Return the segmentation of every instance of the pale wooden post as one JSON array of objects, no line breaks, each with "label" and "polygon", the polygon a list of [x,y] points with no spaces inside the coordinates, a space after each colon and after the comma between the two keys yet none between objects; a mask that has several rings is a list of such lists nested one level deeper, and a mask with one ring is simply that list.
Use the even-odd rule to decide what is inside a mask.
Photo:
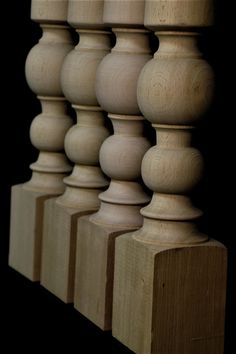
[{"label": "pale wooden post", "polygon": [[42,37],[39,42],[29,53],[26,63],[26,76],[29,86],[37,95],[42,107],[42,113],[33,120],[30,130],[31,143],[40,151],[38,160],[30,166],[33,172],[32,177],[29,182],[12,187],[10,244],[9,259],[9,265],[33,281],[38,281],[40,278],[41,248],[43,219],[44,201],[53,196],[63,193],[64,189],[63,179],[71,169],[70,165],[63,152],[65,134],[73,122],[66,113],[67,109],[60,83],[60,76],[61,68],[64,58],[72,47],[70,34],[66,26],[67,0],[56,1],[48,1],[32,0],[31,18],[40,24],[43,32]]},{"label": "pale wooden post", "polygon": [[149,197],[145,193],[140,182],[142,157],[150,146],[149,142],[143,135],[143,120],[137,102],[137,79],[142,68],[150,58],[150,52],[148,38],[148,32],[142,28],[144,13],[144,1],[105,0],[104,7],[104,22],[113,28],[116,38],[116,44],[111,53],[104,58],[98,68],[96,79],[96,94],[101,107],[108,112],[114,128],[114,135],[105,140],[100,151],[100,161],[102,170],[111,178],[110,186],[104,193],[100,194],[101,206],[97,213],[81,218],[78,223],[78,228],[76,256],[75,293],[74,307],[101,328],[108,331],[111,327],[111,318],[114,260],[114,248],[115,238],[125,232],[139,228],[142,224],[142,217],[140,213],[141,206],[149,201]]},{"label": "pale wooden post", "polygon": [[109,184],[99,166],[99,150],[102,143],[109,133],[105,125],[105,115],[97,101],[95,93],[95,76],[97,67],[103,58],[110,50],[110,33],[104,30],[103,19],[103,1],[84,0],[69,0],[68,21],[75,28],[79,35],[79,43],[67,56],[62,67],[61,80],[63,92],[72,105],[77,115],[77,123],[67,132],[65,140],[65,151],[70,160],[75,163],[72,174],[63,180],[66,185],[65,193],[58,198],[52,199],[45,203],[43,242],[41,284],[65,302],[73,302],[74,284],[75,250],[77,227],[77,221],[80,216],[88,214],[97,210],[100,204],[98,194]]},{"label": "pale wooden post", "polygon": [[214,76],[211,68],[203,58],[197,47],[198,33],[202,27],[211,26],[213,19],[213,4],[211,0],[194,1],[146,0],[145,25],[156,32],[160,42],[160,46],[153,59],[146,64],[141,73],[138,83],[138,102],[143,115],[150,121],[157,132],[157,145],[153,147],[145,154],[142,164],[142,176],[145,183],[153,192],[152,202],[140,211],[145,220],[143,226],[139,231],[121,236],[116,242],[113,314],[113,335],[135,352],[141,354],[210,354],[222,354],[224,342],[224,319],[226,276],[226,250],[223,245],[201,233],[197,227],[197,221],[202,212],[193,206],[188,196],[201,177],[203,166],[203,160],[200,152],[191,145],[192,130],[196,122],[206,114],[212,100],[214,85]]}]

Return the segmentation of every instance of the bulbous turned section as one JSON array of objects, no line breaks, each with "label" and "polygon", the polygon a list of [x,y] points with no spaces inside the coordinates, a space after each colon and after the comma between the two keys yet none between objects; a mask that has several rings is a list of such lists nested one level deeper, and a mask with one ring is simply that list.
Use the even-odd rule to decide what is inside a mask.
[{"label": "bulbous turned section", "polygon": [[96,79],[96,93],[98,101],[101,107],[109,113],[131,115],[139,115],[140,111],[137,102],[137,82],[141,70],[147,61],[151,58],[150,53],[149,44],[148,31],[136,29],[120,29],[116,28],[112,30],[116,34],[117,42],[111,53],[104,58],[98,68]]},{"label": "bulbous turned section", "polygon": [[72,127],[67,133],[65,140],[65,150],[67,155],[74,163],[84,165],[98,165],[99,159],[99,151],[100,147],[104,140],[109,134],[107,130],[104,125],[105,118],[104,116],[104,112],[98,107],[79,106],[73,105],[73,107],[76,111],[77,115],[77,124]]},{"label": "bulbous turned section", "polygon": [[31,124],[30,131],[30,136],[32,144],[39,150],[43,150],[48,152],[63,151],[64,147],[64,139],[66,134],[68,130],[72,124],[72,120],[67,114],[67,106],[64,98],[50,97],[44,97],[38,96],[39,101],[40,100],[42,108],[42,113],[35,118]]},{"label": "bulbous turned section", "polygon": [[123,180],[130,181],[137,179],[141,177],[140,170],[142,159],[144,154],[150,146],[150,144],[146,137],[142,136],[143,132],[143,116],[127,116],[108,114],[108,116],[112,122],[114,130],[114,134],[106,139],[100,149],[100,162],[104,172],[113,179],[121,181]]},{"label": "bulbous turned section", "polygon": [[200,28],[210,26],[213,24],[214,16],[214,8],[213,4],[214,0],[145,0],[145,13],[144,22],[145,26],[153,30],[157,28],[196,28]]},{"label": "bulbous turned section", "polygon": [[[105,119],[104,114],[97,106],[94,111],[90,110],[88,106],[77,106],[73,105],[73,108],[76,109],[77,115],[77,124],[72,127],[68,132],[65,139],[65,150],[67,155],[75,164],[72,175],[71,175],[65,179],[66,184],[79,187],[87,187],[98,188],[105,187],[108,183],[106,179],[98,166],[99,166],[99,150],[104,140],[108,137],[109,133],[107,129],[104,125]],[[91,171],[91,176],[88,175]]]},{"label": "bulbous turned section", "polygon": [[140,110],[149,121],[156,124],[177,124],[191,125],[201,118],[207,111],[211,105],[214,91],[214,75],[212,69],[202,57],[197,48],[197,35],[193,33],[175,32],[156,32],[160,42],[160,46],[154,57],[143,69],[139,77],[137,93]]},{"label": "bulbous turned section", "polygon": [[[114,130],[114,134],[105,140],[100,150],[100,160],[101,166],[104,172],[113,179],[117,181],[132,181],[141,177],[141,164],[143,156],[150,146],[150,144],[146,137],[143,136],[143,116],[127,116],[110,114],[108,115],[112,122]],[[103,195],[108,194],[105,191]]]},{"label": "bulbous turned section", "polygon": [[64,183],[67,185],[64,195],[58,198],[57,202],[64,205],[75,208],[82,205],[82,206],[99,207],[98,193],[109,184],[99,166],[99,150],[103,142],[108,137],[109,132],[104,125],[105,119],[104,114],[99,107],[78,106],[74,105],[73,106],[77,114],[77,124],[72,127],[67,133],[65,139],[65,151],[70,160],[75,163],[72,174],[64,179]]},{"label": "bulbous turned section", "polygon": [[191,191],[199,181],[202,175],[203,167],[203,160],[199,151],[191,146],[191,127],[186,126],[154,125],[157,131],[157,145],[151,148],[144,156],[142,164],[142,175],[144,182],[149,188],[155,192],[174,194],[185,194]]},{"label": "bulbous turned section", "polygon": [[109,114],[114,130],[114,134],[104,141],[100,150],[100,162],[102,170],[112,179],[108,189],[99,195],[100,200],[102,201],[100,209],[97,213],[92,215],[90,219],[96,223],[114,226],[140,227],[142,223],[142,218],[140,214],[140,206],[148,202],[150,197],[144,191],[138,180],[141,176],[141,164],[143,156],[150,146],[149,142],[143,135],[143,116],[129,116]]},{"label": "bulbous turned section", "polygon": [[64,153],[64,140],[66,133],[72,124],[72,120],[67,114],[67,105],[61,89],[60,80],[60,74],[63,61],[65,57],[72,47],[71,37],[67,27],[54,25],[42,25],[43,35],[39,42],[30,52],[26,61],[26,76],[28,84],[32,90],[37,94],[42,106],[42,113],[37,116],[32,122],[30,130],[30,136],[32,144],[39,150],[39,156],[37,161],[30,166],[33,171],[32,178],[30,181],[24,184],[24,188],[37,191],[56,194],[62,193],[64,189],[63,179],[70,170],[71,172],[71,167]]},{"label": "bulbous turned section", "polygon": [[97,68],[104,56],[110,52],[110,32],[93,30],[76,30],[79,34],[80,38],[78,45],[67,56],[64,62],[61,74],[61,81],[63,92],[67,99],[72,103],[78,105],[98,106],[98,103],[95,92],[95,83]]},{"label": "bulbous turned section", "polygon": [[30,130],[30,136],[32,144],[40,151],[37,161],[29,166],[33,172],[31,180],[24,184],[24,188],[33,190],[49,192],[53,191],[55,194],[64,192],[63,179],[66,175],[72,169],[70,164],[64,153],[64,141],[66,133],[73,123],[71,118],[67,114],[67,106],[64,98],[42,97],[38,96],[42,107],[42,113],[33,120]]},{"label": "bulbous turned section", "polygon": [[187,126],[153,125],[157,131],[157,145],[151,148],[145,155],[142,162],[142,176],[145,184],[154,192],[150,204],[141,210],[141,213],[144,217],[144,223],[142,229],[134,234],[134,238],[144,242],[159,243],[197,243],[207,240],[207,236],[200,233],[192,220],[196,220],[202,215],[202,211],[193,206],[189,197],[185,195],[194,189],[201,177],[203,169],[203,160],[199,151],[191,146],[191,127]]},{"label": "bulbous turned section", "polygon": [[51,97],[63,96],[60,80],[61,68],[66,55],[73,49],[69,28],[65,26],[49,25],[42,25],[43,34],[37,45],[32,48],[27,57],[25,69],[27,82],[33,92],[40,96],[53,96]]}]

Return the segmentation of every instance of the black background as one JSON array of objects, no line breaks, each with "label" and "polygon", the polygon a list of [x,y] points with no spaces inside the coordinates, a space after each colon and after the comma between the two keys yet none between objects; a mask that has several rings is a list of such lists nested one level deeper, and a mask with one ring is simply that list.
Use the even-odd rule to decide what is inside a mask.
[{"label": "black background", "polygon": [[[28,165],[37,159],[37,152],[32,146],[29,139],[29,129],[31,121],[40,111],[39,103],[26,84],[24,73],[25,60],[29,51],[37,41],[41,33],[37,24],[30,21],[30,0],[7,1],[2,12],[1,59],[1,144],[0,199],[1,207],[0,263],[1,297],[0,301],[1,347],[6,341],[8,351],[16,346],[20,349],[33,352],[37,349],[46,350],[50,348],[59,349],[66,345],[66,352],[91,353],[95,352],[125,354],[132,353],[108,334],[104,333],[73,309],[72,305],[65,305],[39,285],[32,283],[7,266],[9,231],[10,187],[28,180],[31,175]],[[235,280],[236,237],[235,226],[235,175],[233,171],[236,161],[234,152],[235,134],[235,91],[234,87],[236,58],[232,52],[236,42],[234,36],[234,23],[230,15],[234,13],[226,2],[217,0],[216,12],[217,18],[214,30],[206,35],[201,48],[216,72],[216,98],[211,111],[199,128],[196,137],[196,143],[203,152],[206,162],[205,175],[194,196],[195,202],[203,208],[205,214],[202,225],[210,236],[222,242],[228,249],[228,285],[227,298],[225,354],[235,353],[233,340],[236,334],[235,311],[236,294],[234,286]]]}]

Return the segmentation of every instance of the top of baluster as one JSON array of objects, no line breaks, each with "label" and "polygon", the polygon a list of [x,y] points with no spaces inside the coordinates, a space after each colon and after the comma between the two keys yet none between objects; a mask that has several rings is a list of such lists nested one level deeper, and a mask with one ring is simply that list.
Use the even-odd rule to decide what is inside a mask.
[{"label": "top of baluster", "polygon": [[145,14],[144,23],[146,27],[152,30],[169,29],[181,28],[192,29],[197,28],[208,27],[213,25],[214,17],[214,5],[213,7],[214,0],[145,0]]},{"label": "top of baluster", "polygon": [[68,13],[68,23],[72,26],[76,28],[84,28],[88,29],[89,28],[93,29],[93,28],[97,29],[106,27],[103,22],[103,14],[104,0],[69,0]]},{"label": "top of baluster", "polygon": [[35,22],[46,23],[66,23],[67,19],[68,1],[69,0],[30,0],[32,1],[31,6],[31,19],[35,21]]},{"label": "top of baluster", "polygon": [[103,20],[105,24],[111,27],[143,27],[144,23],[144,10],[145,0],[104,0],[104,7]]}]

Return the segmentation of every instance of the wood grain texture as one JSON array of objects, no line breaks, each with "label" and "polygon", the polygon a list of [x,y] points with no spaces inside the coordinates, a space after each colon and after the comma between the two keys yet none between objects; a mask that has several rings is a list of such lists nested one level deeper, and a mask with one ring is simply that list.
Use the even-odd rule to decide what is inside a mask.
[{"label": "wood grain texture", "polygon": [[169,353],[176,354],[223,353],[224,339],[224,326],[225,294],[226,278],[227,253],[225,248],[215,240],[203,244],[192,246],[160,246],[137,241],[129,233],[116,239],[116,245],[113,315],[113,335],[136,353],[143,354]]},{"label": "wood grain texture", "polygon": [[115,241],[116,237],[123,233],[128,231],[127,228],[116,227],[112,226],[108,227],[91,222],[89,216],[80,218],[78,228],[76,252],[77,257],[76,260],[75,287],[75,298],[74,305],[76,309],[103,330],[110,330],[111,326],[112,302],[113,285],[114,263],[114,257]]},{"label": "wood grain texture", "polygon": [[57,203],[58,198],[53,198],[45,202],[44,215],[44,225],[42,253],[41,285],[45,286],[48,290],[58,297],[63,301],[67,303],[72,303],[74,294],[74,277],[76,241],[77,225],[77,221],[79,217],[93,211],[88,208],[83,209],[65,208],[65,206]]},{"label": "wood grain texture", "polygon": [[194,32],[168,31],[163,30],[155,33],[160,42],[158,51],[154,54],[154,58],[145,65],[139,78],[137,94],[139,106],[142,112],[144,112],[148,120],[153,124],[188,125],[192,125],[204,116],[207,112],[212,101],[214,90],[214,74],[211,67],[202,56],[198,48],[198,33]]}]

